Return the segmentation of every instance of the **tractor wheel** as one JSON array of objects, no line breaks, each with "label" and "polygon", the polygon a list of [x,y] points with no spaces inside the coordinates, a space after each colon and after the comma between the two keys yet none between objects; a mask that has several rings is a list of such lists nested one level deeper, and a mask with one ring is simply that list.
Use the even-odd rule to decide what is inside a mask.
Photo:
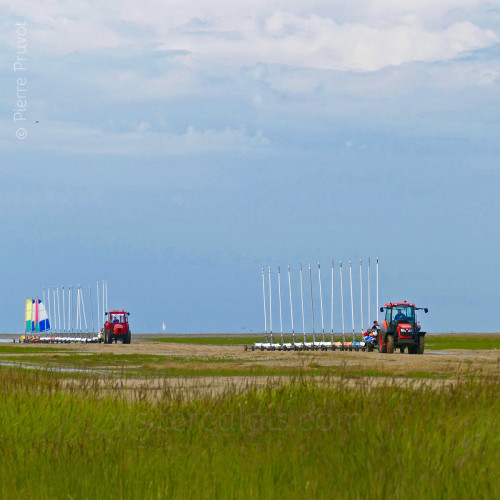
[{"label": "tractor wheel", "polygon": [[381,332],[379,335],[379,344],[378,348],[380,353],[387,353],[387,341],[383,334]]},{"label": "tractor wheel", "polygon": [[387,352],[388,354],[392,354],[394,351],[394,336],[392,335],[388,335],[387,340]]},{"label": "tractor wheel", "polygon": [[400,353],[403,354],[404,354],[405,350],[405,348],[404,347],[400,347]]},{"label": "tractor wheel", "polygon": [[105,330],[104,333],[104,342],[105,344],[109,344],[110,343],[109,340],[109,334],[108,330]]},{"label": "tractor wheel", "polygon": [[125,336],[123,342],[125,344],[130,344],[131,342],[131,333],[132,332],[128,331]]},{"label": "tractor wheel", "polygon": [[417,346],[409,345],[408,348],[408,354],[416,354],[417,350],[416,352]]},{"label": "tractor wheel", "polygon": [[419,342],[417,348],[417,352],[418,354],[422,354],[424,353],[425,345],[425,337],[423,336],[419,336]]}]

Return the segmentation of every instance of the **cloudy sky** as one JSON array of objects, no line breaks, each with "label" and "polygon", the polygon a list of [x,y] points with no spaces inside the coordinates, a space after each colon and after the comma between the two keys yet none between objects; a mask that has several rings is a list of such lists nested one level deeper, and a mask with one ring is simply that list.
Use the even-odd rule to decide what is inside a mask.
[{"label": "cloudy sky", "polygon": [[[164,320],[169,331],[263,331],[261,265],[273,266],[273,323],[278,326],[276,267],[291,264],[296,320],[299,324],[298,264],[322,263],[325,318],[329,329],[329,265],[353,259],[354,301],[359,311],[359,259],[380,257],[380,301],[409,299],[431,309],[424,322],[429,331],[498,331],[500,230],[498,226],[500,177],[499,152],[500,1],[469,0],[362,0],[188,1],[15,1],[0,0],[1,113],[0,128],[0,203],[2,242],[0,249],[2,332],[23,331],[23,298],[42,294],[43,286],[85,285],[104,279],[109,281],[110,306],[130,309],[133,331],[159,331]],[[334,327],[340,329],[339,275],[336,267]],[[315,308],[319,311],[317,275],[314,275]],[[284,303],[285,329],[290,329],[289,310]],[[346,295],[347,328],[351,329],[349,299]],[[306,326],[310,329],[311,317],[306,307]]]}]

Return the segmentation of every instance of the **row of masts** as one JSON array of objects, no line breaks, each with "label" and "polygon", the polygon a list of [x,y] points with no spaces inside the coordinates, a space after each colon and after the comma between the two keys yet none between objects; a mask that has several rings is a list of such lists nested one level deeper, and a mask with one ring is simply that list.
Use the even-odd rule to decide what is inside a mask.
[{"label": "row of masts", "polygon": [[[334,332],[334,288],[335,262],[332,260],[331,267],[330,320],[330,330],[331,342],[334,342],[336,333],[342,334],[342,342],[346,343],[346,325],[345,317],[343,263],[339,262],[341,332]],[[273,335],[277,332],[273,332],[272,292],[272,268],[268,265],[268,282],[266,287],[265,267],[262,266],[262,283],[264,318],[264,326],[266,342],[273,343]],[[365,331],[364,316],[366,310],[367,316],[366,328],[371,328],[371,259],[367,258],[366,291],[367,299],[366,308],[363,299],[363,262],[360,258],[359,263],[360,335]],[[291,331],[285,333],[283,325],[282,291],[281,282],[281,267],[277,266],[278,295],[279,299],[279,314],[281,343],[285,344],[285,334],[292,336],[293,344],[297,343],[297,333],[295,329],[292,293],[291,268],[288,264],[288,288]],[[318,342],[315,320],[312,265],[308,264],[309,275],[311,332],[313,344]],[[302,262],[299,267],[301,313],[303,342],[307,343],[304,296],[304,283]],[[323,291],[320,262],[317,266],[318,276],[322,342],[326,343],[326,337],[323,296]],[[352,340],[356,341],[355,322],[355,309],[353,297],[353,262],[349,260],[350,307],[351,311]],[[377,256],[376,261],[376,318],[378,317],[379,303],[379,260]],[[269,290],[266,298],[266,288]]]},{"label": "row of masts", "polygon": [[[83,285],[78,284],[76,287],[72,285],[59,287],[60,286],[48,286],[43,288],[43,301],[46,305],[46,310],[48,315],[50,327],[49,332],[63,334],[76,334],[89,333],[89,327],[91,327],[91,333],[96,333],[96,327],[94,313],[94,303],[92,293],[92,286],[88,284],[88,293],[87,297],[90,308],[90,313],[89,322],[87,322],[86,296]],[[105,314],[108,309],[108,285],[107,281],[102,281],[102,290],[100,293],[100,283],[96,281],[97,325],[97,332],[101,329],[105,319]]]}]

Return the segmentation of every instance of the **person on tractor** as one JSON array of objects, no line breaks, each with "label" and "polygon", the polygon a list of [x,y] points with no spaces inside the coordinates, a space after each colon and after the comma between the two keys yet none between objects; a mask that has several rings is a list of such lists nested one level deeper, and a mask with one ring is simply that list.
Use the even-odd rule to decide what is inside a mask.
[{"label": "person on tractor", "polygon": [[406,318],[407,317],[403,314],[401,309],[398,309],[398,313],[395,315],[394,320],[396,321],[405,320]]},{"label": "person on tractor", "polygon": [[119,321],[118,316],[115,316],[113,320],[113,323],[118,323]]}]

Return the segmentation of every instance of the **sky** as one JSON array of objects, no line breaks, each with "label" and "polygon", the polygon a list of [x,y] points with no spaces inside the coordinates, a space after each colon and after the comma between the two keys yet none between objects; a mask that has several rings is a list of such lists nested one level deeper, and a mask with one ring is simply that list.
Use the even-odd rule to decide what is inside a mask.
[{"label": "sky", "polygon": [[[317,263],[321,263],[325,329],[330,332],[331,264],[334,260],[334,331],[341,331],[340,260],[343,264],[345,330],[352,330],[348,260],[352,261],[354,329],[361,329],[359,260],[363,259],[363,326],[375,319],[375,258],[379,258],[379,302],[409,300],[430,310],[419,318],[427,332],[497,331],[500,300],[499,226],[500,202],[500,1],[461,0],[239,1],[51,1],[0,1],[0,224],[0,332],[23,332],[24,298],[42,296],[44,287],[78,285],[96,292],[96,281],[108,280],[109,307],[129,310],[132,332],[161,332],[163,321],[168,332],[263,332],[264,324],[261,268],[271,266],[273,331],[280,330],[277,266],[282,266],[283,330],[291,331],[286,268],[290,264],[295,330],[302,330],[298,264],[304,265],[305,325],[312,330],[308,265],[312,265],[315,329],[322,331]],[[367,311],[368,257],[371,261],[370,316]],[[266,280],[267,314],[270,305]]]}]

